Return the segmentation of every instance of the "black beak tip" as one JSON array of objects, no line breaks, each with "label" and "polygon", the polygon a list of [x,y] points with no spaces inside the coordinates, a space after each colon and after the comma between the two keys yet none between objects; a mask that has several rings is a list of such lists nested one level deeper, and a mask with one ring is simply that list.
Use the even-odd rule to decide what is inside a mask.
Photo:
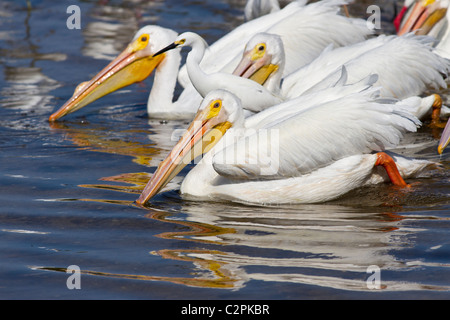
[{"label": "black beak tip", "polygon": [[173,43],[169,45],[159,51],[153,55],[153,57],[157,56],[165,52],[175,48],[179,45],[175,43]]}]

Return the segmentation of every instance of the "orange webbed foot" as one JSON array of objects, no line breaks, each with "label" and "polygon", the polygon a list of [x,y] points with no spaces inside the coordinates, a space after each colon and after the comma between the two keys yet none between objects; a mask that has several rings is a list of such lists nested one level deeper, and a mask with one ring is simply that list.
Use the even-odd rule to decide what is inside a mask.
[{"label": "orange webbed foot", "polygon": [[383,166],[385,169],[392,183],[397,186],[409,188],[412,185],[407,184],[404,180],[400,174],[396,164],[394,160],[387,154],[383,152],[379,152],[378,154],[377,152],[377,159],[375,163],[375,166]]}]

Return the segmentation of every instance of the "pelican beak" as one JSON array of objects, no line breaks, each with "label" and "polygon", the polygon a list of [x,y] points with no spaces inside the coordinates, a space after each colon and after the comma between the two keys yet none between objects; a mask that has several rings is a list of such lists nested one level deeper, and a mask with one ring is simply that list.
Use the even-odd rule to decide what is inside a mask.
[{"label": "pelican beak", "polygon": [[76,89],[72,97],[57,111],[50,116],[49,121],[55,121],[64,116],[79,109],[104,96],[121,88],[146,79],[164,58],[164,54],[156,57],[146,54],[144,49],[146,48],[149,40],[149,34],[144,34],[128,45],[126,49],[121,53],[93,78],[89,81],[81,83]]},{"label": "pelican beak", "polygon": [[438,153],[441,154],[442,154],[444,150],[450,142],[450,121],[448,121],[443,131],[439,142],[438,149]]},{"label": "pelican beak", "polygon": [[440,8],[440,1],[430,0],[422,0],[415,3],[411,11],[406,20],[400,28],[398,35],[402,35],[414,31],[418,34],[427,34],[437,22],[441,20],[445,16],[447,8]]},{"label": "pelican beak", "polygon": [[233,74],[244,78],[248,78],[262,85],[263,85],[272,73],[278,70],[278,66],[271,63],[272,56],[268,54],[261,55],[254,49],[245,52],[240,62],[236,68],[233,72]]},{"label": "pelican beak", "polygon": [[214,104],[221,100],[217,100],[212,102],[209,107],[199,110],[192,123],[166,158],[159,165],[152,177],[147,184],[136,203],[141,206],[145,205],[148,201],[170,182],[186,165],[199,156],[209,151],[222,137],[232,125],[232,124],[221,117],[214,108]]},{"label": "pelican beak", "polygon": [[427,16],[425,20],[421,26],[419,30],[417,30],[416,34],[419,35],[424,35],[428,34],[431,29],[443,18],[445,17],[447,12],[447,8],[441,8],[437,9]]}]

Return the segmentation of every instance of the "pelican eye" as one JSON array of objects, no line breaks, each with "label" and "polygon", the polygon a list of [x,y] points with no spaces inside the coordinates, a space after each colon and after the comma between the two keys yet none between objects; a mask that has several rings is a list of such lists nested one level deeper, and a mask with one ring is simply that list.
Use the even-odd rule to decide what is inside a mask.
[{"label": "pelican eye", "polygon": [[208,114],[207,119],[210,119],[218,115],[221,109],[222,105],[222,101],[220,100],[214,100],[210,105]]},{"label": "pelican eye", "polygon": [[261,58],[265,55],[266,48],[266,44],[264,43],[258,43],[254,48],[251,54],[251,60],[255,61]]},{"label": "pelican eye", "polygon": [[147,45],[150,37],[149,36],[148,34],[143,34],[134,42],[133,46],[133,50],[136,51],[144,49]]}]

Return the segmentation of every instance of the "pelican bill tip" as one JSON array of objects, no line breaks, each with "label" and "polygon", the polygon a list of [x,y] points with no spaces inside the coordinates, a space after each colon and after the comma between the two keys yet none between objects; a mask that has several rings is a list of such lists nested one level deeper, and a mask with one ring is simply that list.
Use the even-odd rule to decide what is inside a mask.
[{"label": "pelican bill tip", "polygon": [[49,122],[53,122],[57,121],[60,117],[57,113],[53,113],[52,116],[51,114],[48,120]]}]

